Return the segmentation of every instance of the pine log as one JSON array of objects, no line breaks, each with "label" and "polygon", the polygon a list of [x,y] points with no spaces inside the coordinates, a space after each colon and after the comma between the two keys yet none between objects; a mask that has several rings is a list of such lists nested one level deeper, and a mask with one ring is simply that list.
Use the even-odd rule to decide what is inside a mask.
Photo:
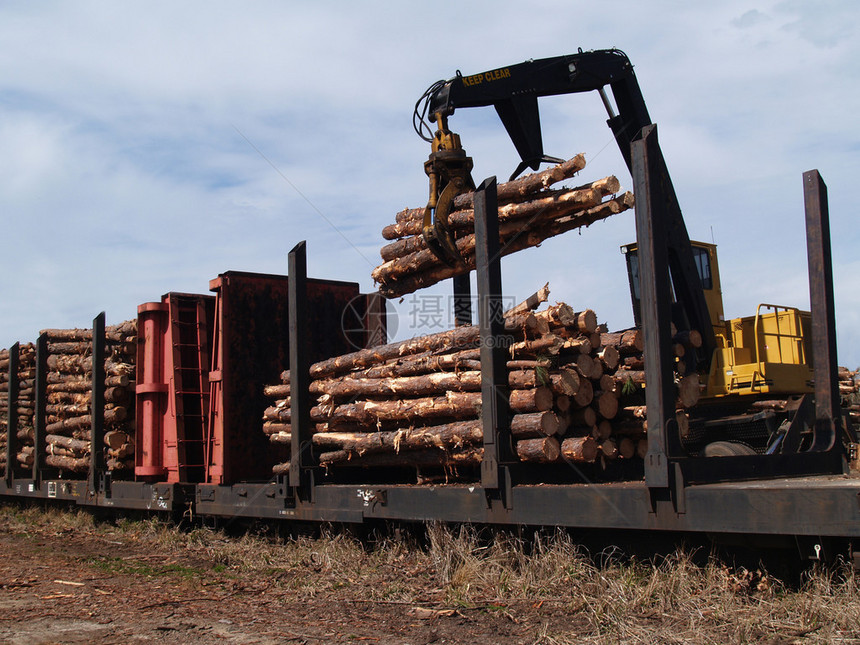
[{"label": "pine log", "polygon": [[324,466],[338,465],[369,468],[382,467],[435,467],[476,466],[480,464],[483,452],[483,447],[467,447],[461,450],[449,452],[435,448],[405,451],[400,453],[376,453],[360,456],[349,450],[339,450],[321,453],[319,457],[320,464]]},{"label": "pine log", "polygon": [[394,431],[363,433],[318,433],[312,436],[314,445],[325,448],[351,451],[359,455],[429,448],[454,448],[481,443],[483,438],[482,423],[480,419],[419,428],[405,428]]},{"label": "pine log", "polygon": [[525,340],[513,343],[508,348],[512,356],[517,355],[558,354],[564,344],[564,340],[560,336],[553,334],[546,334],[539,338]]},{"label": "pine log", "polygon": [[560,419],[554,412],[548,411],[544,412],[539,412],[513,415],[511,422],[511,433],[514,438],[521,439],[552,436],[561,434],[563,425]]},{"label": "pine log", "polygon": [[606,346],[608,347],[603,347],[598,351],[597,356],[606,371],[614,371],[618,366],[620,358],[620,354],[616,348],[612,346]]},{"label": "pine log", "polygon": [[90,412],[90,407],[89,403],[72,404],[70,403],[63,403],[61,404],[47,404],[45,407],[47,414],[51,415],[66,416],[75,416],[87,414]]},{"label": "pine log", "polygon": [[64,404],[87,405],[91,398],[91,391],[79,392],[72,392],[60,391],[54,392],[48,391],[47,398],[47,402],[53,404]]},{"label": "pine log", "polygon": [[611,346],[618,350],[620,355],[626,355],[643,352],[644,346],[644,337],[639,329],[631,329],[619,332],[605,333],[601,333],[601,346],[605,347]]},{"label": "pine log", "polygon": [[559,442],[553,437],[543,437],[539,438],[521,440],[516,442],[516,448],[517,454],[521,461],[539,463],[550,463],[558,460],[560,456],[560,449]]},{"label": "pine log", "polygon": [[701,395],[701,391],[698,374],[694,373],[689,375],[681,377],[677,382],[677,392],[678,396],[677,403],[681,408],[690,408],[696,405]]},{"label": "pine log", "polygon": [[47,347],[49,354],[81,355],[82,356],[91,354],[92,350],[92,346],[91,342],[49,342]]},{"label": "pine log", "polygon": [[681,331],[674,334],[672,339],[674,343],[680,344],[687,348],[701,348],[703,341],[702,336],[700,332],[696,330],[688,330],[684,331]]},{"label": "pine log", "polygon": [[593,345],[589,336],[579,335],[573,337],[568,334],[563,329],[558,332],[562,337],[566,338],[562,347],[562,350],[572,352],[577,352],[581,354],[590,354],[593,349]]},{"label": "pine log", "polygon": [[47,455],[77,458],[85,458],[89,453],[89,449],[83,450],[73,450],[54,443],[48,443],[45,448],[45,452]]},{"label": "pine log", "polygon": [[285,475],[289,473],[290,465],[290,461],[283,463],[275,465],[272,469],[273,475]]},{"label": "pine log", "polygon": [[290,423],[277,422],[273,421],[265,421],[263,424],[263,432],[268,435],[274,434],[280,432],[288,433],[291,432],[291,427]]},{"label": "pine log", "polygon": [[288,432],[275,432],[269,436],[269,441],[273,443],[281,444],[285,444],[291,447],[292,441],[292,434]]},{"label": "pine log", "polygon": [[113,457],[111,457],[106,460],[106,465],[108,469],[112,471],[117,470],[131,470],[135,468],[135,464],[133,459],[120,459]]},{"label": "pine log", "polygon": [[619,406],[617,395],[611,392],[598,391],[594,393],[594,398],[592,404],[597,410],[601,417],[605,419],[613,419],[617,415]]},{"label": "pine log", "polygon": [[[368,424],[384,421],[401,421],[415,419],[425,419],[442,418],[464,419],[479,416],[481,407],[481,392],[448,392],[444,396],[384,401],[360,401],[333,406],[319,405],[311,409],[311,418],[316,422],[354,422]],[[526,390],[513,390],[510,394],[510,409],[515,412],[532,412],[550,410],[553,402],[552,391],[545,387]]]},{"label": "pine log", "polygon": [[434,372],[455,371],[469,371],[480,370],[480,349],[467,349],[439,355],[435,355],[431,352],[426,352],[413,356],[393,359],[382,365],[375,365],[362,370],[355,371],[341,378],[385,378],[390,377],[413,376]]},{"label": "pine log", "polygon": [[[404,295],[475,268],[474,250],[475,246],[475,235],[466,235],[455,242],[465,262],[463,266],[451,267],[443,265],[428,248],[387,262],[373,270],[372,276],[380,286],[379,291],[385,297],[392,298]],[[596,207],[568,216],[564,216],[523,232],[521,222],[504,223],[500,228],[501,255],[505,256],[521,250],[539,245],[547,239],[565,232],[586,226],[632,207],[634,202],[632,193],[626,193],[621,197],[607,201]]]},{"label": "pine log", "polygon": [[561,454],[563,459],[575,462],[588,463],[594,462],[598,453],[598,445],[592,437],[588,436],[584,437],[571,437],[563,440],[561,444]]},{"label": "pine log", "polygon": [[618,395],[620,389],[616,382],[613,374],[603,374],[599,380],[593,381],[597,389],[602,391],[611,392]]},{"label": "pine log", "polygon": [[579,407],[584,407],[589,405],[593,399],[593,387],[590,381],[586,379],[581,380],[579,388],[573,397],[573,403]]},{"label": "pine log", "polygon": [[291,420],[291,408],[287,407],[282,407],[272,406],[265,409],[263,416],[263,419],[267,421],[284,422],[289,423]]},{"label": "pine log", "polygon": [[[82,428],[89,428],[91,423],[91,415],[74,417],[61,420],[57,422],[49,424],[46,428],[46,433],[51,434],[63,430],[68,430]],[[123,406],[110,409],[106,409],[104,417],[105,423],[114,423],[122,421],[127,417],[127,409]]]},{"label": "pine log", "polygon": [[613,431],[613,427],[609,420],[603,419],[598,422],[594,429],[593,436],[600,442],[610,438]]},{"label": "pine log", "polygon": [[[59,342],[92,342],[92,329],[42,329],[39,334],[45,333],[50,341]],[[128,338],[136,335],[136,322],[132,328],[131,321],[119,325],[110,327],[106,327],[106,339],[111,341],[120,342]]]},{"label": "pine log", "polygon": [[[537,173],[530,173],[517,179],[499,184],[497,188],[497,200],[501,203],[520,200],[563,180],[572,177],[585,167],[585,158],[583,154],[579,154],[574,157],[550,168]],[[470,191],[457,196],[454,201],[453,208],[459,210],[473,207],[474,192]],[[423,219],[424,208],[417,209],[406,209],[396,214],[396,221],[401,222],[413,219]]]},{"label": "pine log", "polygon": [[111,449],[118,449],[122,446],[131,442],[131,438],[129,434],[121,430],[110,430],[104,434],[104,444]]},{"label": "pine log", "polygon": [[46,465],[64,470],[75,472],[85,472],[88,470],[90,461],[89,458],[74,458],[66,456],[52,455],[45,456]]},{"label": "pine log", "polygon": [[625,459],[630,459],[634,457],[636,453],[636,442],[629,437],[622,437],[617,441],[618,451],[618,457]]},{"label": "pine log", "polygon": [[607,459],[612,460],[616,459],[619,455],[619,450],[617,444],[611,439],[605,439],[599,446],[599,450],[603,457]]},{"label": "pine log", "polygon": [[268,397],[290,397],[290,384],[280,384],[278,385],[268,385],[264,387],[263,394]]},{"label": "pine log", "polygon": [[447,331],[366,349],[322,361],[310,366],[310,377],[317,379],[342,373],[359,368],[368,367],[394,358],[443,349],[448,351],[476,345],[479,341],[479,328],[475,326],[462,326]]},{"label": "pine log", "polygon": [[[600,204],[603,196],[602,191],[590,188],[562,189],[544,192],[527,201],[520,202],[500,203],[498,209],[498,219],[500,223],[519,222],[523,225],[528,226],[532,221],[527,221],[523,224],[522,220],[546,220],[560,213],[568,214],[592,208]],[[426,248],[426,244],[421,236],[423,223],[422,219],[412,219],[385,226],[382,231],[382,237],[387,240],[411,239],[409,244],[388,244],[379,251],[383,259],[405,255],[407,249]],[[451,229],[457,231],[474,231],[474,209],[468,208],[450,211],[448,218],[448,224]]]},{"label": "pine log", "polygon": [[120,387],[109,387],[104,390],[104,400],[109,403],[126,403],[130,397],[130,393],[126,388]]},{"label": "pine log", "polygon": [[533,311],[541,304],[547,301],[550,293],[548,282],[543,287],[523,301],[505,312],[503,314],[506,318],[522,312]]},{"label": "pine log", "polygon": [[135,454],[135,449],[134,445],[130,443],[126,443],[118,448],[109,448],[107,451],[109,457],[119,460],[122,460]]},{"label": "pine log", "polygon": [[549,369],[553,367],[553,361],[547,357],[543,359],[534,360],[526,359],[518,359],[507,361],[506,366],[509,370],[526,370],[543,368],[544,369]]},{"label": "pine log", "polygon": [[446,391],[466,392],[481,391],[481,371],[469,371],[467,372],[439,372],[415,376],[371,379],[351,378],[344,378],[328,380],[318,380],[311,382],[309,389],[311,394],[326,394],[334,398],[345,397],[389,396],[416,397],[442,394]]}]

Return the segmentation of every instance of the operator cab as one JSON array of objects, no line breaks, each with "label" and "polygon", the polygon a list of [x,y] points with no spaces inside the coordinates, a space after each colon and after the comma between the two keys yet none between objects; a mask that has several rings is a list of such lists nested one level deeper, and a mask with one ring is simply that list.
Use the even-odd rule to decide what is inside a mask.
[{"label": "operator cab", "polygon": [[[802,393],[811,391],[812,368],[808,334],[811,330],[811,317],[809,313],[790,306],[759,304],[755,315],[725,320],[715,244],[691,241],[692,252],[713,327],[716,344],[705,381],[705,397],[718,397],[732,395],[778,393]],[[626,261],[635,325],[641,327],[640,301],[641,297],[639,263],[636,243],[621,246]],[[683,308],[679,302],[670,275],[670,293],[672,297],[672,319],[678,329],[685,329]]]},{"label": "operator cab", "polygon": [[[703,289],[711,321],[716,333],[724,333],[725,325],[719,270],[717,260],[716,245],[702,242],[691,241],[692,250],[697,272]],[[640,304],[641,295],[639,277],[638,248],[636,242],[621,246],[621,252],[625,255],[635,324],[637,328],[641,326]],[[673,321],[679,321],[680,314],[673,284],[670,290],[673,306],[672,317]]]}]

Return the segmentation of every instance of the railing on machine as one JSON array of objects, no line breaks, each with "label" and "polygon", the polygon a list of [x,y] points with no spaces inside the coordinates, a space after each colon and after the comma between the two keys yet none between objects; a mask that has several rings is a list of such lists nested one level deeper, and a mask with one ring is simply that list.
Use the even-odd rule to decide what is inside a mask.
[{"label": "railing on machine", "polygon": [[[754,384],[759,374],[763,382],[767,380],[767,364],[775,362],[799,365],[806,364],[805,350],[803,341],[804,333],[801,313],[798,308],[789,306],[762,303],[757,306],[754,323],[755,361],[757,365],[756,373],[753,377]],[[762,345],[764,342],[764,350],[770,350],[770,345],[764,341],[768,338],[775,339],[777,351],[777,361],[762,360]],[[768,331],[762,323],[762,307],[773,311],[776,331]],[[780,318],[784,318],[779,312],[794,314],[789,318],[788,330],[781,328]]]}]

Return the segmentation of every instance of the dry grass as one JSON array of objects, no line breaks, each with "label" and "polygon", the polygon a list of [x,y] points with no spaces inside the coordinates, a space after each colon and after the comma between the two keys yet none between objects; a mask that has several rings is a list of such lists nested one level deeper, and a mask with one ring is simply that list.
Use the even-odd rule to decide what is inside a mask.
[{"label": "dry grass", "polygon": [[711,557],[705,565],[697,564],[684,550],[655,562],[587,557],[566,533],[530,538],[528,543],[504,534],[488,539],[472,529],[430,525],[425,539],[403,538],[358,539],[345,532],[325,531],[322,536],[281,540],[264,532],[233,537],[204,527],[182,532],[153,520],[97,523],[86,512],[23,510],[13,506],[0,509],[0,530],[22,536],[84,532],[184,558],[199,568],[201,575],[220,576],[305,597],[328,597],[340,601],[413,605],[454,610],[467,617],[486,612],[508,617],[515,625],[532,624],[532,642],[550,644],[595,643],[860,643],[860,600],[857,580],[849,569],[834,573],[810,573],[801,588],[790,588],[763,571],[730,568]]}]

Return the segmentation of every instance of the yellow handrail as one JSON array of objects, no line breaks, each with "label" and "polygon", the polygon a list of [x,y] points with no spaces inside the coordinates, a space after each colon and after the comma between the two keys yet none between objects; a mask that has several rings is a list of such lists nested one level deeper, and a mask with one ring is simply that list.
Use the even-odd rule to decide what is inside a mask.
[{"label": "yellow handrail", "polygon": [[[757,307],[754,325],[755,351],[755,361],[758,366],[757,372],[761,375],[762,379],[766,379],[766,374],[765,361],[761,360],[759,329],[759,324],[761,316],[761,309],[764,307],[773,310],[776,315],[775,319],[777,328],[776,332],[767,334],[762,333],[762,338],[766,335],[776,337],[778,345],[779,362],[784,364],[783,355],[783,351],[781,339],[786,338],[798,341],[798,360],[805,362],[803,339],[802,316],[801,318],[799,308],[788,306],[763,303]],[[794,312],[799,325],[799,334],[783,333],[779,328],[780,323],[779,309],[788,312]]]}]

